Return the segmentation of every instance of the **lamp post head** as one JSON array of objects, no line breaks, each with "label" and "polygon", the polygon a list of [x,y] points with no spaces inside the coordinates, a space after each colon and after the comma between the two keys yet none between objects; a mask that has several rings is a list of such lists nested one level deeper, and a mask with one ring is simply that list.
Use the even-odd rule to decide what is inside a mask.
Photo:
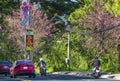
[{"label": "lamp post head", "polygon": [[67,25],[66,29],[67,31],[71,31],[70,25]]},{"label": "lamp post head", "polygon": [[75,31],[72,27],[71,29],[71,25],[69,23],[66,28],[66,31],[71,32],[75,32]]}]

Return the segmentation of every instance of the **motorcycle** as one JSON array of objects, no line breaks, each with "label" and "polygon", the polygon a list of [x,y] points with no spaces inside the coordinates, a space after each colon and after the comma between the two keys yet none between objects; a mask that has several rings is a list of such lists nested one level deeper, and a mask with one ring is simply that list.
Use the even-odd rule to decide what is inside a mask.
[{"label": "motorcycle", "polygon": [[101,75],[99,66],[96,66],[93,71],[93,77],[95,78],[99,78]]},{"label": "motorcycle", "polygon": [[40,65],[40,72],[41,76],[46,76],[46,66],[44,65]]}]

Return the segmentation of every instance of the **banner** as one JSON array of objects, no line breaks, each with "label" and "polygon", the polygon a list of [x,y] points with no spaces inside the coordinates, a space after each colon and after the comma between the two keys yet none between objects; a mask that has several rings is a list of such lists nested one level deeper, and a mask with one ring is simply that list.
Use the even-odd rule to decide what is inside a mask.
[{"label": "banner", "polygon": [[26,34],[26,50],[32,50],[33,48],[33,38],[34,40],[33,31],[31,29],[27,29]]},{"label": "banner", "polygon": [[21,6],[20,7],[20,11],[21,9],[20,13],[21,11],[22,21],[20,23],[21,26],[25,26],[28,21],[29,23],[29,18],[30,20],[29,15],[29,7],[27,3],[27,2],[24,1],[24,3],[23,1]]}]

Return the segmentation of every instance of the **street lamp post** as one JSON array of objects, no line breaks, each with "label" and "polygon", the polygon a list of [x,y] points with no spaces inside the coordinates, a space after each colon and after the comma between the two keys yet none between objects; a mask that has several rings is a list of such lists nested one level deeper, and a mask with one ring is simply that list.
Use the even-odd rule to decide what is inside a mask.
[{"label": "street lamp post", "polygon": [[70,25],[69,22],[66,29],[68,32],[68,42],[67,53],[68,53],[67,56],[66,61],[69,72],[70,70]]},{"label": "street lamp post", "polygon": [[68,30],[68,57],[67,55],[68,61],[68,68],[70,72],[70,32]]},{"label": "street lamp post", "polygon": [[70,46],[70,34],[71,32],[75,32],[75,30],[71,28],[70,23],[68,20],[67,23],[66,31],[68,31],[68,41],[67,54],[68,52],[67,56],[66,61],[69,72],[70,70],[70,57],[71,53]]},{"label": "street lamp post", "polygon": [[[30,43],[32,38],[30,37],[32,37],[31,32],[32,34],[32,29],[30,29],[30,0],[21,0],[23,5],[24,1],[25,2],[28,4],[26,6],[27,8],[29,3],[29,6],[27,14],[28,15],[27,18],[28,18],[26,30],[24,33],[25,33],[25,38],[26,50],[28,54],[27,55],[27,59],[30,59],[30,50],[32,49],[28,49],[29,45],[28,43]],[[23,12],[25,12],[24,10]]]}]

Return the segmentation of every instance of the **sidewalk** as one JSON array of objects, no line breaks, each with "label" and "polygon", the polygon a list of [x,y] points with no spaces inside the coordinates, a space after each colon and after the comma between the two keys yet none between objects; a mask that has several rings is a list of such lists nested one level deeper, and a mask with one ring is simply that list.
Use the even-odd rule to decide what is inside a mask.
[{"label": "sidewalk", "polygon": [[101,78],[107,78],[116,80],[120,80],[120,74],[105,74],[107,75],[102,75]]},{"label": "sidewalk", "polygon": [[[81,76],[91,76],[91,72],[81,72],[75,71],[71,72],[73,71],[69,72],[70,71],[66,72],[55,72],[51,74],[55,74],[66,75],[70,75]],[[116,74],[106,73],[100,73],[102,74],[101,77],[101,78],[105,78],[117,80],[120,80],[120,74]]]}]

